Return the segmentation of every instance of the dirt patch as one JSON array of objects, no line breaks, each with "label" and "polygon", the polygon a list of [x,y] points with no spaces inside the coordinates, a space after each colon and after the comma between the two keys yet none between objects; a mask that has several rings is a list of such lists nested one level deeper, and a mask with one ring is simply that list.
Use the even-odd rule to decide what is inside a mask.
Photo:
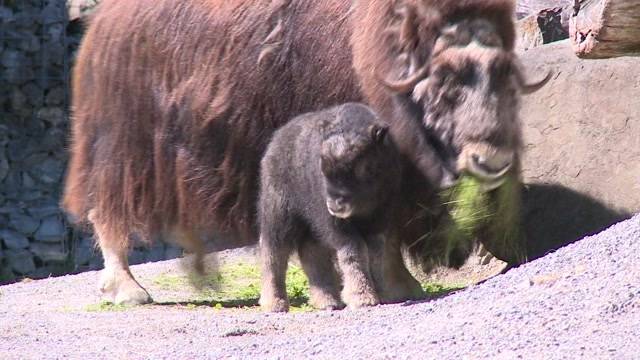
[{"label": "dirt patch", "polygon": [[[268,358],[375,359],[394,358],[424,358],[426,354],[437,354],[441,359],[479,358],[601,358],[634,359],[639,352],[640,294],[640,214],[595,236],[581,240],[544,257],[486,281],[435,300],[373,307],[354,311],[320,311],[283,314],[264,314],[253,308],[218,308],[214,306],[152,305],[130,308],[119,311],[86,311],[86,305],[99,303],[96,288],[97,276],[95,272],[0,286],[0,359],[46,358],[95,359],[118,358],[136,359],[157,358]],[[133,272],[160,302],[190,297],[163,289],[152,281],[156,276],[181,269],[177,261],[169,261],[131,267]]]}]

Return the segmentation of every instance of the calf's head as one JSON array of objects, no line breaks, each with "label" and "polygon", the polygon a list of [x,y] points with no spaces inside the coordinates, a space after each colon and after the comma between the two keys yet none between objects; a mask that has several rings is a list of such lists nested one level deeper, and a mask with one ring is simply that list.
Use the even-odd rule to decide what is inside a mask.
[{"label": "calf's head", "polygon": [[344,219],[351,218],[366,217],[384,204],[384,200],[390,196],[397,180],[398,173],[394,169],[398,166],[396,151],[388,134],[388,128],[386,124],[376,120],[375,116],[368,108],[357,105],[350,105],[340,109],[335,120],[324,123],[320,161],[320,165],[324,186],[326,206],[328,211],[332,216]]}]

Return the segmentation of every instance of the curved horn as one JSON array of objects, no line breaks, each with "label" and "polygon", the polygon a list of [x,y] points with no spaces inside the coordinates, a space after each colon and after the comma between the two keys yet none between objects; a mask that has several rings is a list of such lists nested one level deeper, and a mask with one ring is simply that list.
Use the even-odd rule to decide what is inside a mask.
[{"label": "curved horn", "polygon": [[394,81],[390,81],[378,75],[379,80],[383,86],[392,91],[405,94],[411,92],[417,83],[421,80],[428,74],[429,68],[429,64],[427,63],[415,71],[415,72],[405,79]]},{"label": "curved horn", "polygon": [[543,79],[537,82],[531,83],[527,83],[522,75],[518,70],[517,75],[517,79],[518,83],[521,88],[523,94],[530,94],[538,90],[544,86],[551,78],[553,74],[551,70],[549,70]]}]

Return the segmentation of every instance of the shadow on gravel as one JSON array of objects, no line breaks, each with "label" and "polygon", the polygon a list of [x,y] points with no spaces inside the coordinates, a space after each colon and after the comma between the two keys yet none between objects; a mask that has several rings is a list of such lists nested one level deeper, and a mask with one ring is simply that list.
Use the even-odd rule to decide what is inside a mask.
[{"label": "shadow on gravel", "polygon": [[399,305],[404,306],[408,306],[425,303],[443,298],[453,294],[466,288],[465,286],[456,286],[454,287],[449,287],[445,289],[435,292],[430,291],[426,289],[427,294],[425,298],[417,300],[409,300],[404,302]]},{"label": "shadow on gravel", "polygon": [[588,195],[580,193],[566,187],[558,185],[528,184],[523,192],[523,220],[527,241],[526,247],[529,261],[541,257],[550,252],[588,236],[595,234],[616,223],[631,217],[630,213],[614,209]]},{"label": "shadow on gravel", "polygon": [[193,306],[219,307],[226,308],[234,308],[251,307],[258,306],[258,300],[256,297],[255,299],[251,299],[223,300],[219,301],[211,300],[201,300],[179,301],[155,302],[152,304],[163,306],[184,306],[188,307]]},{"label": "shadow on gravel", "polygon": [[[200,300],[178,301],[154,302],[153,305],[168,306],[174,306],[197,307],[202,306],[220,308],[232,308],[255,307],[259,306],[259,298],[244,299],[235,299],[213,300]],[[308,297],[290,298],[290,306],[295,307],[304,307],[308,306]]]},{"label": "shadow on gravel", "polygon": [[[232,308],[255,307],[259,307],[259,297],[254,298],[232,299],[223,299],[217,300],[213,299],[201,300],[177,301],[154,302],[153,305],[166,306],[173,306],[196,307],[202,306],[220,308]],[[447,296],[464,289],[466,287],[459,285],[445,285],[433,283],[422,284],[426,294],[425,299],[407,301],[401,304],[403,306],[409,306],[415,304],[423,303],[439,299]],[[299,296],[289,298],[291,308],[297,308],[311,310],[308,295],[304,294]]]}]

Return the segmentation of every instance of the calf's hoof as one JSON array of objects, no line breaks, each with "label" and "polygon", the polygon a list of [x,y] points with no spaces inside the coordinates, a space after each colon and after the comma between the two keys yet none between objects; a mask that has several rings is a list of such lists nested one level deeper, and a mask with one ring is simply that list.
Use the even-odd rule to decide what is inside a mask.
[{"label": "calf's hoof", "polygon": [[364,307],[374,306],[380,304],[380,300],[374,291],[368,290],[367,291],[355,292],[343,292],[342,297],[348,308],[352,309],[356,309]]},{"label": "calf's hoof", "polygon": [[311,294],[310,305],[316,309],[323,310],[336,310],[344,308],[344,304],[335,296],[327,294],[315,294],[312,292]]},{"label": "calf's hoof", "polygon": [[287,299],[279,298],[268,298],[260,297],[259,303],[263,311],[268,312],[288,312],[289,308],[289,303]]},{"label": "calf's hoof", "polygon": [[394,284],[394,286],[389,286],[383,293],[382,299],[383,303],[398,303],[410,300],[420,300],[425,298],[426,294],[418,282],[414,280],[414,282],[398,283]]}]

